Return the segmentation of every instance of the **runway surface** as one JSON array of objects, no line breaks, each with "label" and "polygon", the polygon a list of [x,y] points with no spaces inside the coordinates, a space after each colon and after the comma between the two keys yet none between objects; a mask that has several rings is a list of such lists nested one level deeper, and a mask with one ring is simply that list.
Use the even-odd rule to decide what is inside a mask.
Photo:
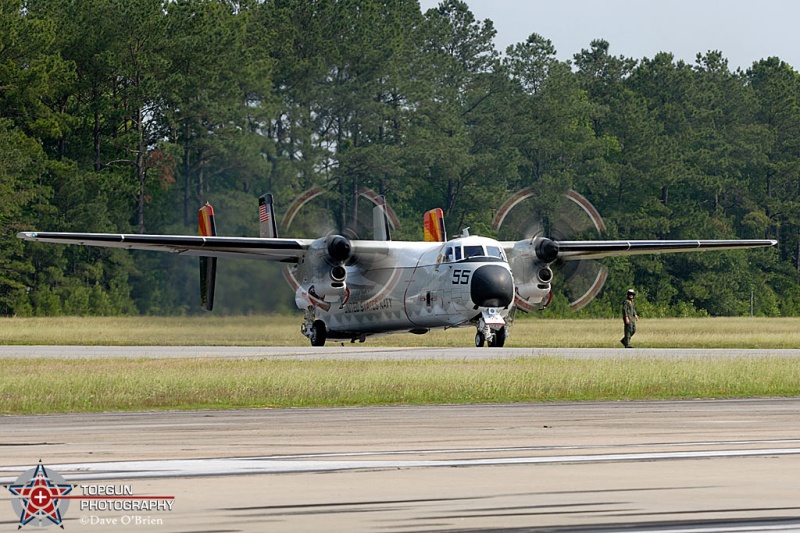
[{"label": "runway surface", "polygon": [[[40,462],[76,486],[64,517],[64,530],[98,532],[128,530],[181,532],[320,531],[800,531],[800,399],[758,399],[730,401],[630,402],[312,409],[279,409],[0,417],[0,484],[8,485]],[[0,529],[16,530],[20,522],[12,507],[12,492],[3,489],[0,504]]]},{"label": "runway surface", "polygon": [[666,349],[580,348],[480,348],[470,347],[448,348],[429,348],[373,347],[365,345],[347,343],[343,346],[309,347],[174,346],[0,346],[0,359],[9,357],[20,358],[41,357],[64,358],[173,358],[196,357],[302,359],[370,359],[394,360],[436,359],[465,360],[487,358],[508,358],[549,356],[575,358],[646,357],[672,358],[685,357],[697,358],[710,357],[800,357],[800,349]]}]

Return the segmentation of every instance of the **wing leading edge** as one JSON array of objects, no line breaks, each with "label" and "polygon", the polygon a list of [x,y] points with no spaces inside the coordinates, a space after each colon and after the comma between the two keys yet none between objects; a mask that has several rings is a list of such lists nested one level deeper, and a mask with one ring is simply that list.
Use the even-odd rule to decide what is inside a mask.
[{"label": "wing leading edge", "polygon": [[[29,241],[127,249],[168,252],[189,256],[239,258],[296,263],[304,257],[315,240],[310,239],[236,237],[176,235],[120,234],[49,232],[20,232],[16,237]],[[352,249],[351,261],[368,264],[383,260],[389,255],[391,249],[399,245],[390,241],[368,241],[361,240],[350,242]]]},{"label": "wing leading edge", "polygon": [[558,247],[558,258],[566,260],[587,259],[592,259],[615,256],[702,251],[721,250],[732,250],[776,246],[778,241],[765,239],[761,240],[746,239],[744,240],[642,240],[620,241],[557,241]]},{"label": "wing leading edge", "polygon": [[142,250],[170,252],[190,256],[221,257],[233,257],[285,262],[297,262],[305,253],[313,241],[308,239],[264,238],[202,236],[121,234],[41,232],[20,232],[16,237],[30,241]]}]

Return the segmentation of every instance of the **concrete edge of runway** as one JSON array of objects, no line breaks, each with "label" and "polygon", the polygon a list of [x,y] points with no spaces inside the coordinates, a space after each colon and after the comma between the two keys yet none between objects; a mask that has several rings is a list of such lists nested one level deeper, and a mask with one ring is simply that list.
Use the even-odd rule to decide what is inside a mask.
[{"label": "concrete edge of runway", "polygon": [[0,358],[53,358],[76,359],[121,358],[196,358],[207,357],[257,359],[318,360],[417,360],[430,359],[453,360],[506,359],[529,357],[550,357],[588,359],[644,357],[651,358],[681,358],[800,357],[800,349],[725,349],[639,348],[635,349],[613,348],[528,348],[424,347],[372,347],[368,346],[286,347],[200,346],[74,346],[56,345],[16,346],[0,346]]}]

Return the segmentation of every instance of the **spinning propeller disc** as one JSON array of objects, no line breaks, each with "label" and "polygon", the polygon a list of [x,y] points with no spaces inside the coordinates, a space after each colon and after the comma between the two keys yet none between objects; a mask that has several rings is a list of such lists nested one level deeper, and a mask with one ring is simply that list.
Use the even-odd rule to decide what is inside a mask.
[{"label": "spinning propeller disc", "polygon": [[[539,236],[561,241],[596,238],[605,232],[606,227],[599,213],[587,199],[573,190],[569,190],[555,201],[549,201],[538,196],[531,187],[516,192],[502,205],[493,221],[493,228],[501,240],[532,239]],[[558,260],[554,264],[557,270],[565,279],[571,309],[577,311],[589,303],[600,292],[608,274],[607,269],[596,260]]]},{"label": "spinning propeller disc", "polygon": [[390,206],[386,205],[382,197],[369,188],[361,188],[355,198],[355,206],[344,206],[324,188],[317,186],[307,190],[295,199],[289,207],[281,223],[282,235],[298,237],[314,238],[334,234],[339,234],[353,240],[373,238],[373,208],[380,205],[384,206],[386,210],[390,229],[395,231],[399,226],[399,220]]},{"label": "spinning propeller disc", "polygon": [[[346,215],[342,217],[342,207],[334,197],[321,187],[313,187],[302,194],[292,202],[281,222],[281,234],[295,237],[316,238],[335,234],[344,236],[351,240],[374,239],[373,231],[373,209],[377,206],[384,206],[390,232],[400,227],[398,218],[390,206],[386,205],[382,196],[367,188],[361,188],[355,199],[355,209],[346,207]],[[351,290],[363,290],[367,296],[361,305],[368,306],[376,305],[389,294],[399,281],[400,271],[395,268],[381,268],[374,261],[368,265],[360,264],[371,268],[359,268],[355,276],[349,276],[347,282],[348,290],[346,298],[338,303],[344,306],[349,299]],[[290,266],[284,269],[284,276],[296,291],[301,285]],[[330,304],[322,302],[318,305],[325,310],[330,309]],[[358,263],[358,257],[351,257],[346,264]],[[347,223],[341,224],[343,218]]]}]

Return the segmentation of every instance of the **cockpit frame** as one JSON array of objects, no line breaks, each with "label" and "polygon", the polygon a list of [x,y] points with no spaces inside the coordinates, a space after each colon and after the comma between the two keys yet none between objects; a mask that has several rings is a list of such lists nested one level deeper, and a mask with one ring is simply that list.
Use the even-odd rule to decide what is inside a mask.
[{"label": "cockpit frame", "polygon": [[446,244],[438,258],[438,264],[481,261],[484,262],[507,262],[507,258],[502,247],[498,245],[479,243],[470,243],[452,242]]}]

